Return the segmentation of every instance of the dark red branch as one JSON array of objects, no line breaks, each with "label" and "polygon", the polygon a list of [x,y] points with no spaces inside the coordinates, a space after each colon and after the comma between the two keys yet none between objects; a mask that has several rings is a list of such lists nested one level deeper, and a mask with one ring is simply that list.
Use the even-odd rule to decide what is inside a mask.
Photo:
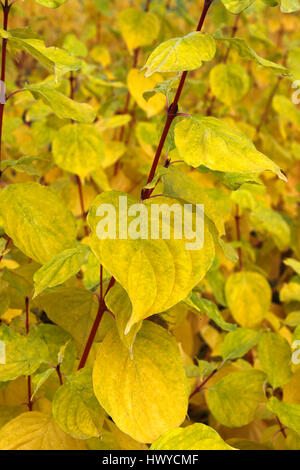
[{"label": "dark red branch", "polygon": [[108,292],[113,286],[115,282],[114,278],[111,278],[110,282],[108,286],[104,295],[103,294],[101,284],[102,286],[102,278],[103,274],[102,267],[101,265],[100,272],[100,289],[99,306],[97,314],[93,325],[87,342],[79,364],[78,369],[79,370],[85,366],[88,356],[92,346],[99,326],[103,316],[106,310],[105,297]]},{"label": "dark red branch", "polygon": [[88,228],[86,224],[86,214],[85,210],[84,201],[83,191],[81,179],[78,175],[75,175],[77,184],[79,197],[81,210],[81,217],[84,223],[84,227],[85,235],[88,236],[89,236],[89,232]]},{"label": "dark red branch", "polygon": [[[178,108],[178,104],[188,72],[183,72],[175,97],[174,101],[168,110],[168,114],[166,122],[152,166],[147,182],[151,182],[155,174],[166,139],[171,125],[176,115]],[[100,297],[98,312],[91,331],[80,362],[78,369],[80,369],[84,367],[101,321],[106,308],[105,301],[105,296],[110,289],[115,284],[115,279],[112,277],[103,298]],[[213,2],[213,0],[205,0],[203,10],[196,31],[201,31],[208,11],[210,6]],[[153,190],[144,191],[144,195],[143,200],[150,196]],[[149,8],[150,1],[147,1],[146,8]]]},{"label": "dark red branch", "polygon": [[[32,411],[33,407],[32,394],[31,379],[31,375],[27,376],[27,382],[28,402],[28,407],[29,411]],[[25,327],[26,333],[28,336],[30,328],[29,321],[29,299],[27,296],[25,299]]]},{"label": "dark red branch", "polygon": [[56,367],[56,370],[60,384],[61,385],[63,385],[63,380],[62,375],[60,369],[60,365],[59,363]]},{"label": "dark red branch", "polygon": [[[174,100],[172,104],[169,108],[167,118],[161,137],[148,178],[147,183],[148,184],[152,181],[155,175],[161,156],[167,137],[173,121],[176,116],[178,109],[178,105],[188,73],[186,70],[182,74],[175,96]],[[201,31],[207,14],[213,0],[205,0],[203,9],[196,31],[199,32]],[[143,200],[149,198],[153,191],[153,189],[149,189],[144,191],[142,197]]]},{"label": "dark red branch", "polygon": [[[4,38],[2,41],[2,45],[1,68],[1,80],[5,87],[6,67],[7,44],[7,39]],[[5,103],[0,103],[0,181],[2,173],[1,171],[2,149],[3,124],[4,110]],[[2,4],[3,14],[3,29],[7,32],[8,25],[8,21],[9,13],[12,5],[8,5],[8,1],[5,0],[5,5]]]},{"label": "dark red branch", "polygon": [[[240,217],[239,207],[237,204],[236,206],[235,224],[236,226],[236,237],[238,242],[240,243],[241,241],[240,219]],[[242,271],[243,267],[242,251],[241,246],[238,246],[239,267],[239,270]]]}]

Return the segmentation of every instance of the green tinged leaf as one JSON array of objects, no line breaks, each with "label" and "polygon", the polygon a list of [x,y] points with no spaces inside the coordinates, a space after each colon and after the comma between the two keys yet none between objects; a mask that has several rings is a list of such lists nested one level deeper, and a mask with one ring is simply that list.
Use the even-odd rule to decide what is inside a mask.
[{"label": "green tinged leaf", "polygon": [[[56,288],[48,292],[44,292],[34,299],[34,305],[44,310],[51,321],[58,325],[71,335],[75,340],[78,346],[79,352],[87,340],[89,335],[98,310],[99,304],[97,297],[93,293],[81,288],[69,287]],[[102,340],[107,331],[112,327],[113,320],[107,312],[103,317],[100,328],[98,330],[95,340],[98,341]]]},{"label": "green tinged leaf", "polygon": [[300,47],[294,47],[290,49],[288,53],[287,64],[287,65],[296,81],[299,76],[300,72]]},{"label": "green tinged leaf", "polygon": [[300,4],[299,0],[281,0],[281,11],[285,13],[292,13],[297,11],[300,10]]},{"label": "green tinged leaf", "polygon": [[159,34],[160,26],[159,21],[157,16],[151,12],[144,12],[136,8],[128,8],[121,12],[118,17],[118,22],[120,30],[130,52],[139,47],[152,44]]},{"label": "green tinged leaf", "polygon": [[82,441],[74,440],[71,436],[67,435],[53,419],[51,415],[37,411],[34,411],[21,414],[6,424],[0,431],[0,450],[75,450],[87,450],[85,445]]},{"label": "green tinged leaf", "polygon": [[0,340],[4,342],[5,346],[5,350],[4,357],[1,357],[0,368],[0,382],[14,380],[23,375],[29,376],[36,371],[42,362],[48,360],[48,350],[46,345],[35,333],[31,333],[26,336],[23,336],[15,332],[7,326],[3,325],[0,328]]},{"label": "green tinged leaf", "polygon": [[88,54],[88,50],[84,42],[80,41],[75,34],[68,34],[65,38],[63,45],[64,49],[66,49],[72,56],[85,58]]},{"label": "green tinged leaf", "polygon": [[93,372],[94,391],[101,405],[114,421],[119,429],[138,441],[147,443],[152,442],[165,432],[181,424],[186,417],[188,402],[186,378],[177,343],[171,335],[159,326],[147,320],[138,333],[134,344],[131,359],[129,351],[122,343],[115,329],[109,332],[99,348]]},{"label": "green tinged leaf", "polygon": [[38,170],[32,165],[32,162],[37,161],[44,161],[44,159],[36,156],[23,156],[16,160],[3,160],[2,163],[3,168],[2,173],[7,169],[11,168],[15,170],[15,171],[24,172],[30,175],[35,176],[40,176],[40,174]]},{"label": "green tinged leaf", "polygon": [[23,88],[28,91],[37,99],[42,99],[44,103],[48,105],[59,118],[64,119],[71,119],[80,122],[87,123],[91,123],[95,120],[96,114],[94,110],[90,105],[83,103],[78,103],[65,96],[50,85],[41,83],[42,84],[27,85]]},{"label": "green tinged leaf", "polygon": [[217,420],[222,424],[229,427],[240,427],[249,424],[254,418],[255,412],[259,404],[265,401],[263,389],[263,384],[265,380],[265,374],[257,370],[249,370],[245,371],[241,371],[229,374],[224,377],[211,387],[208,392],[208,405],[211,412]]},{"label": "green tinged leaf", "polygon": [[216,51],[216,44],[213,36],[199,32],[193,32],[181,38],[175,38],[162,43],[154,50],[148,59],[142,70],[146,70],[145,76],[148,77],[157,72],[179,72],[193,70],[200,68],[204,61],[209,61],[214,58]]},{"label": "green tinged leaf", "polygon": [[274,241],[278,247],[282,251],[286,249],[290,246],[291,231],[289,226],[284,217],[278,212],[272,209],[267,208],[257,204],[253,209],[251,216],[251,220],[258,232],[262,232],[266,231],[268,233],[273,237]]},{"label": "green tinged leaf", "polygon": [[136,335],[140,329],[142,325],[141,321],[135,324],[134,326],[126,336],[125,333],[126,327],[131,316],[132,310],[132,306],[128,295],[125,290],[120,284],[116,283],[106,296],[105,299],[106,304],[109,310],[115,314],[116,322],[117,329],[121,340],[124,344],[130,351],[132,355],[132,348]]},{"label": "green tinged leaf", "polygon": [[[160,204],[164,204],[163,209],[169,210],[170,206],[175,202],[181,208],[179,201],[161,197],[148,200],[141,204],[133,197],[121,192],[112,191],[103,193],[94,200],[88,216],[88,222],[91,228],[91,247],[100,262],[123,287],[127,292],[133,307],[132,314],[126,328],[125,334],[129,332],[133,325],[143,319],[166,310],[185,298],[195,285],[202,279],[212,263],[214,256],[214,243],[206,224],[204,224],[204,245],[202,249],[187,250],[187,241],[182,233],[182,239],[175,239],[178,227],[172,220],[165,216],[161,223],[154,223],[158,238],[150,236],[151,222],[150,216],[153,209],[159,211]],[[169,239],[161,239],[162,228],[170,231]],[[137,208],[136,216],[127,215],[126,203],[128,210]],[[140,216],[141,212],[145,217],[147,228],[141,221]],[[108,239],[105,233],[108,228],[110,234]],[[97,214],[99,206],[101,212],[104,207],[104,212]],[[127,218],[127,223],[124,227],[124,218]]]},{"label": "green tinged leaf", "polygon": [[287,283],[284,284],[280,291],[280,298],[281,302],[294,302],[292,301],[300,302],[300,284],[299,282],[295,282],[292,280],[291,282]]},{"label": "green tinged leaf", "polygon": [[292,258],[288,258],[284,260],[284,264],[290,267],[300,276],[300,263],[299,261]]},{"label": "green tinged leaf", "polygon": [[7,234],[18,248],[29,257],[42,264],[46,263],[62,251],[73,246],[76,239],[76,223],[75,219],[69,210],[68,211],[57,195],[49,189],[36,183],[21,183],[17,184],[11,184],[1,191],[0,196],[0,223]]},{"label": "green tinged leaf", "polygon": [[225,443],[216,431],[210,427],[200,423],[196,423],[183,428],[178,428],[165,433],[151,445],[150,450],[234,450],[234,448]]},{"label": "green tinged leaf", "polygon": [[10,269],[4,268],[2,275],[2,280],[8,283],[10,288],[7,289],[8,292],[11,299],[11,305],[19,297],[21,300],[21,307],[23,310],[24,304],[24,298],[31,296],[33,288],[33,284],[32,280],[34,272],[38,268],[38,264],[32,262],[28,263],[15,269]]},{"label": "green tinged leaf", "polygon": [[60,366],[60,369],[63,374],[68,374],[72,372],[76,358],[76,347],[73,339],[68,333],[58,326],[47,324],[41,324],[34,327],[34,333],[48,346],[48,360],[51,365],[55,367]]},{"label": "green tinged leaf", "polygon": [[98,169],[103,161],[105,156],[105,150],[103,140],[101,135],[97,129],[91,125],[85,124],[69,124],[69,125],[62,127],[57,134],[53,142],[53,146],[52,150],[54,159],[57,165],[61,168],[67,171],[84,177],[88,175],[89,173]]},{"label": "green tinged leaf", "polygon": [[292,312],[288,314],[286,318],[284,323],[289,326],[294,327],[298,327],[296,326],[300,325],[300,311],[295,311],[297,312]]},{"label": "green tinged leaf", "polygon": [[218,308],[215,303],[206,299],[198,297],[197,294],[192,292],[189,297],[184,301],[197,312],[204,313],[212,320],[221,328],[226,331],[231,331],[235,330],[237,326],[234,324],[229,323],[224,320]]},{"label": "green tinged leaf", "polygon": [[79,60],[69,55],[68,51],[54,47],[46,47],[44,41],[37,38],[37,36],[33,34],[33,37],[30,37],[32,34],[31,30],[27,29],[14,29],[7,32],[1,29],[0,30],[0,37],[4,37],[9,40],[9,44],[13,49],[25,51],[33,56],[41,64],[57,77],[62,76],[71,71],[75,71],[79,69],[81,64]]},{"label": "green tinged leaf", "polygon": [[223,38],[215,37],[217,43],[224,43],[228,46],[235,52],[243,59],[253,61],[265,68],[277,73],[288,74],[288,69],[282,65],[263,58],[258,55],[247,43],[244,39],[240,38]]},{"label": "green tinged leaf", "polygon": [[259,342],[258,349],[258,355],[262,370],[267,374],[267,380],[274,389],[275,389],[284,385],[288,382],[292,375],[291,366],[292,351],[286,339],[276,333],[268,332],[269,333],[264,333]]},{"label": "green tinged leaf", "polygon": [[65,378],[64,384],[56,391],[53,401],[52,406],[53,417],[64,431],[69,434],[74,438],[83,439],[94,437],[100,437],[104,419],[104,411],[100,406],[93,392],[92,375],[92,370],[89,368],[84,368]]},{"label": "green tinged leaf", "polygon": [[257,325],[262,321],[270,306],[271,302],[271,289],[265,278],[259,273],[253,272],[241,271],[230,275],[226,282],[225,291],[227,303],[235,320],[244,328],[251,328]]},{"label": "green tinged leaf", "polygon": [[23,410],[21,406],[8,406],[0,405],[0,429],[8,422],[10,421],[23,412]]},{"label": "green tinged leaf", "polygon": [[63,283],[78,272],[83,264],[87,262],[88,257],[90,250],[88,246],[83,244],[78,244],[73,248],[67,249],[53,258],[35,273],[33,278],[35,286],[35,290],[34,297],[40,294],[45,289],[57,286]]},{"label": "green tinged leaf", "polygon": [[41,367],[32,375],[31,376],[31,380],[33,387],[31,397],[32,401],[33,399],[41,388],[48,380],[52,375],[56,374],[56,369],[51,366],[47,366],[45,365]]},{"label": "green tinged leaf", "polygon": [[279,114],[280,118],[283,118],[288,121],[292,123],[299,128],[300,126],[300,112],[290,99],[282,95],[275,95],[275,96],[272,103],[274,110]]},{"label": "green tinged leaf", "polygon": [[279,401],[276,397],[271,397],[268,403],[268,409],[274,413],[278,417],[282,423],[284,425],[300,434],[300,405],[298,404],[287,403]]},{"label": "green tinged leaf", "polygon": [[110,16],[110,9],[112,5],[111,4],[110,0],[95,0],[95,6],[98,10],[98,11],[104,15],[109,16]]},{"label": "green tinged leaf", "polygon": [[255,0],[222,0],[222,2],[226,8],[228,10],[232,13],[234,14],[238,14],[249,7]]},{"label": "green tinged leaf", "polygon": [[223,360],[228,360],[240,358],[244,356],[247,352],[257,345],[258,341],[259,341],[260,333],[249,329],[243,328],[239,328],[227,334],[222,344],[221,351]]},{"label": "green tinged leaf", "polygon": [[243,67],[238,64],[219,64],[211,69],[210,76],[210,85],[212,92],[221,102],[230,106],[239,101],[248,93],[250,86],[250,81],[249,76]]},{"label": "green tinged leaf", "polygon": [[36,0],[36,2],[40,4],[49,8],[57,8],[66,2],[68,0]]},{"label": "green tinged leaf", "polygon": [[[193,179],[176,168],[171,166],[163,174],[161,178],[163,185],[163,193],[167,196],[179,199],[185,202],[193,204],[203,204],[204,206],[205,215],[215,224],[220,236],[224,236],[225,232],[224,224],[226,215],[214,197],[209,189],[204,189]],[[222,194],[221,199],[225,200],[225,195]]]},{"label": "green tinged leaf", "polygon": [[[245,183],[261,185],[262,184],[260,180],[258,175],[255,173],[230,173],[215,171],[213,171],[213,174],[226,186],[232,190],[236,191],[238,189]],[[202,167],[201,167],[198,168],[199,172]]]},{"label": "green tinged leaf", "polygon": [[210,269],[208,272],[206,277],[209,284],[211,288],[218,305],[224,306],[228,305],[226,304],[225,293],[225,279],[223,274],[219,269],[215,270],[216,269]]},{"label": "green tinged leaf", "polygon": [[199,116],[182,120],[175,127],[175,143],[180,155],[186,163],[194,167],[197,167],[202,164],[211,169],[226,172],[242,173],[261,172],[266,170],[270,170],[279,176],[279,178],[286,180],[285,176],[281,173],[280,169],[273,161],[257,150],[252,142],[248,137],[237,130],[231,127],[223,120],[212,117],[207,117]]}]

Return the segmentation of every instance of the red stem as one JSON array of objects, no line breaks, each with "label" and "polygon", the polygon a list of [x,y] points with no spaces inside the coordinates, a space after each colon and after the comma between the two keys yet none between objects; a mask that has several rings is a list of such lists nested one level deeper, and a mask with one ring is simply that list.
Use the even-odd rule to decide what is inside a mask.
[{"label": "red stem", "polygon": [[70,80],[69,78],[70,84],[70,99],[74,100],[75,91],[76,77],[75,79],[74,75],[72,71],[70,74]]},{"label": "red stem", "polygon": [[287,438],[287,434],[286,433],[285,428],[282,423],[278,417],[277,415],[276,417],[276,421],[277,421],[280,428],[280,431],[284,437],[285,438]]},{"label": "red stem", "polygon": [[[161,137],[152,165],[148,178],[147,183],[148,184],[152,181],[155,175],[161,156],[162,151],[164,147],[169,131],[173,121],[176,116],[178,108],[178,105],[188,73],[189,72],[185,71],[182,74],[181,79],[176,92],[174,100],[172,104],[169,108],[167,118]],[[214,0],[205,0],[203,9],[196,31],[199,32],[201,31],[207,14],[210,6]],[[152,189],[145,190],[142,196],[142,200],[149,198],[153,191],[153,187]]]},{"label": "red stem", "polygon": [[[176,94],[174,101],[169,109],[166,123],[153,163],[149,176],[148,182],[151,182],[155,174],[156,169],[158,165],[162,150],[171,125],[177,111],[178,104],[186,78],[188,72],[183,72]],[[83,368],[85,364],[97,332],[97,330],[101,321],[106,308],[105,301],[105,296],[114,284],[116,280],[112,277],[103,299],[100,295],[99,307],[97,315],[93,325],[81,359],[78,368],[79,369]],[[214,0],[205,0],[203,10],[196,31],[201,31],[209,8],[213,1]],[[153,190],[145,191],[143,199],[150,196]],[[150,1],[147,1],[146,8],[149,8]]]},{"label": "red stem", "polygon": [[201,391],[206,384],[220,369],[224,364],[225,362],[226,361],[222,361],[218,366],[217,368],[213,370],[203,382],[196,387],[194,391],[190,394],[189,399],[190,399],[200,391]]},{"label": "red stem", "polygon": [[29,334],[29,299],[27,296],[25,299],[25,313],[26,311],[25,326],[26,334]]},{"label": "red stem", "polygon": [[217,370],[214,370],[200,385],[196,387],[194,391],[190,394],[189,399],[190,399],[200,391],[212,377],[216,374]]},{"label": "red stem", "polygon": [[85,236],[89,236],[89,232],[88,228],[86,224],[86,214],[84,204],[84,200],[82,184],[80,177],[77,175],[75,175],[78,188],[79,197],[81,210],[81,217],[85,225],[84,226]]},{"label": "red stem", "polygon": [[[7,44],[7,39],[2,39],[2,46],[1,69],[1,79],[5,87],[6,66]],[[2,173],[1,171],[2,149],[3,124],[4,108],[5,104],[0,102],[0,181]],[[8,24],[8,19],[11,6],[12,5],[8,5],[8,0],[5,0],[5,5],[2,4],[3,14],[3,29],[7,32]]]},{"label": "red stem", "polygon": [[26,91],[25,89],[19,89],[11,93],[6,97],[6,101],[8,101],[10,98],[19,93]]},{"label": "red stem", "polygon": [[[28,407],[29,411],[32,411],[33,407],[33,403],[31,398],[32,394],[31,379],[31,375],[27,376],[27,381],[28,401]],[[29,299],[27,296],[25,299],[25,327],[26,333],[28,336],[30,328],[29,323]]]},{"label": "red stem", "polygon": [[111,279],[104,295],[103,294],[103,269],[101,265],[100,270],[100,289],[99,306],[97,314],[93,325],[83,353],[79,364],[78,369],[79,370],[85,366],[88,356],[92,346],[99,326],[103,316],[106,310],[105,297],[108,292],[113,286],[115,282],[114,278]]},{"label": "red stem", "polygon": [[60,365],[59,363],[56,367],[56,371],[59,379],[60,385],[63,385],[63,380],[62,375],[60,369]]},{"label": "red stem", "polygon": [[[235,217],[236,233],[237,241],[240,242],[241,240],[240,220],[241,216],[240,218],[239,206],[237,205],[236,205],[236,213]],[[239,270],[242,271],[243,267],[242,250],[240,245],[238,248],[239,266]]]}]

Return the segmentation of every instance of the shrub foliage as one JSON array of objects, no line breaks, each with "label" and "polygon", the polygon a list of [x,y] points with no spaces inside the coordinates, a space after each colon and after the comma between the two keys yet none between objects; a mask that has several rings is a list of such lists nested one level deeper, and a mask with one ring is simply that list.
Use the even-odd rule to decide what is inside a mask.
[{"label": "shrub foliage", "polygon": [[[300,128],[299,91],[300,69],[299,0],[110,0],[31,0],[26,2],[1,0],[3,10],[0,127],[0,449],[60,450],[207,449],[300,449],[300,253],[299,182]],[[121,221],[117,223],[115,239],[98,234],[100,204],[108,204],[117,212],[126,196],[128,205],[139,204],[150,226],[155,205],[190,207],[190,218],[195,224],[198,204],[204,205],[204,239],[202,248],[187,250],[188,236],[177,238],[175,216],[163,221],[171,237],[142,237],[142,223],[129,216],[141,235],[132,240],[121,235]]]}]

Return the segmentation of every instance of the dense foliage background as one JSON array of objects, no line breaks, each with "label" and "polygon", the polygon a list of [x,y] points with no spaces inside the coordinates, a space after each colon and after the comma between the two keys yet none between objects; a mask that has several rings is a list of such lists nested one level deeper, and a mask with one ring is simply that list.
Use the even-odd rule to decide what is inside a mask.
[{"label": "dense foliage background", "polygon": [[[142,0],[32,0],[9,2],[2,0],[3,13],[0,123],[1,145],[0,225],[0,449],[177,449],[300,449],[300,216],[299,212],[300,142],[300,63],[299,0]],[[142,200],[148,210],[155,202],[205,204],[205,238],[203,250],[186,253],[181,241],[101,240],[96,236],[97,208],[101,202],[118,206],[118,195],[128,195],[132,204]]]}]

